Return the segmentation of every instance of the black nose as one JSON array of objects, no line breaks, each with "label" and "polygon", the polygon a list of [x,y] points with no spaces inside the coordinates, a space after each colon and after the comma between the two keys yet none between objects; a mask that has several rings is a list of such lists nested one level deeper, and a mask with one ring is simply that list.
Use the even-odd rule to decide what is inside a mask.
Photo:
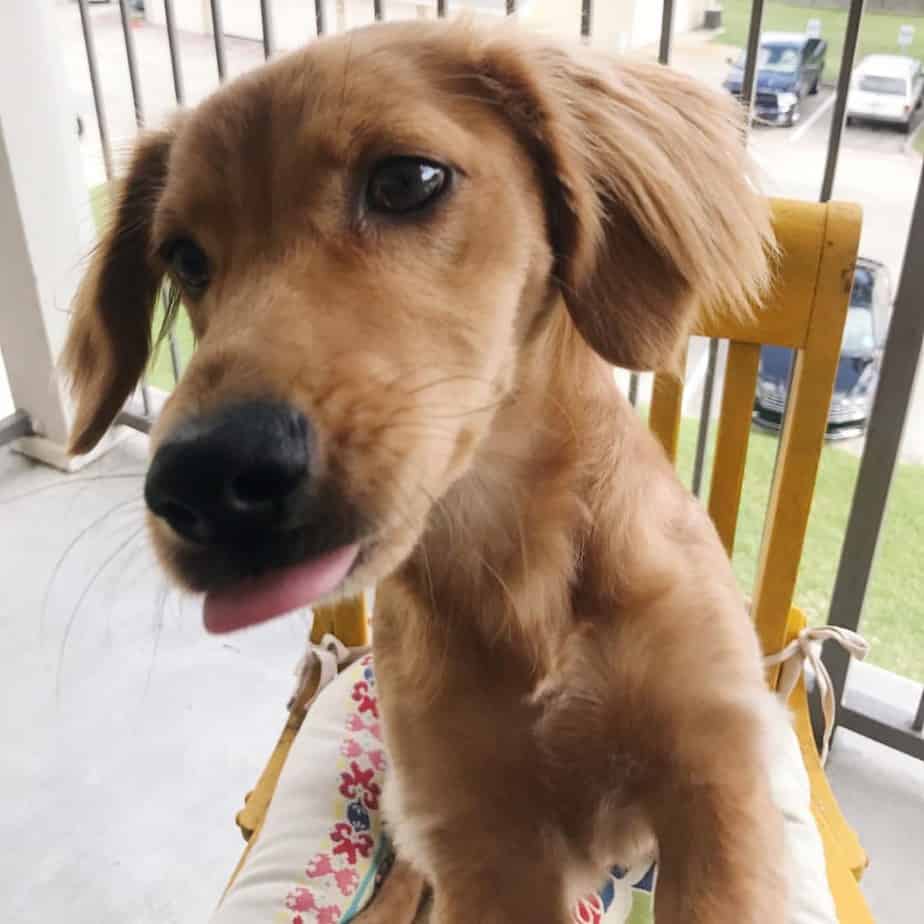
[{"label": "black nose", "polygon": [[291,526],[299,514],[310,473],[311,429],[305,416],[285,403],[253,401],[225,407],[214,413],[194,418],[180,425],[158,449],[149,468],[145,485],[145,496],[149,509],[184,537],[198,543],[227,542],[242,537]]}]

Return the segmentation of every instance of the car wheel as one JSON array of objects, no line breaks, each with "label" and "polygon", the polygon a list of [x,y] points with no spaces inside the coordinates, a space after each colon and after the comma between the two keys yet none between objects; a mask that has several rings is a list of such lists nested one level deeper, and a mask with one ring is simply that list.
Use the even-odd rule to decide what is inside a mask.
[{"label": "car wheel", "polygon": [[819,84],[820,78],[816,77],[809,92],[810,95],[817,95],[819,91]]},{"label": "car wheel", "polygon": [[848,115],[846,118],[845,122],[848,127],[853,127],[856,123],[855,117]]}]

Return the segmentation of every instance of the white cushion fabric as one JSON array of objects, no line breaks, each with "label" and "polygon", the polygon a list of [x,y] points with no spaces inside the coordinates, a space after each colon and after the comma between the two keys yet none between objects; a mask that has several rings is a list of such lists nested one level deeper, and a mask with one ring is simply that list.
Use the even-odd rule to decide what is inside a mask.
[{"label": "white cushion fabric", "polygon": [[[382,830],[379,799],[384,779],[385,765],[371,656],[366,656],[347,668],[322,691],[312,705],[289,754],[263,828],[242,870],[212,919],[212,924],[329,924],[350,921],[370,899],[377,880],[390,860],[389,846]],[[838,924],[827,880],[822,842],[810,808],[810,789],[794,731],[784,727],[769,751],[773,756],[771,778],[773,797],[784,814],[789,900],[788,924]],[[651,920],[654,873],[644,868],[628,871],[616,870],[597,894],[580,903],[572,915],[578,924],[642,924]]]}]

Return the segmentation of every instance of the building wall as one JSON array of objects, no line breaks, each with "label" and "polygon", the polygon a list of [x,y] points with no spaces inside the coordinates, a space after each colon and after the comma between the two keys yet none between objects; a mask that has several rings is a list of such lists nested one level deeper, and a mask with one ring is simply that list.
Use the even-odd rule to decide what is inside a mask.
[{"label": "building wall", "polygon": [[[656,0],[597,0],[593,8],[592,41],[593,46],[616,52],[657,42],[660,34],[662,4]],[[518,16],[525,25],[560,36],[580,36],[581,0],[520,0]],[[275,36],[280,47],[295,47],[316,35],[314,5],[303,0],[274,0],[272,7]],[[223,0],[222,9],[225,34],[256,40],[261,38],[260,6],[257,0]],[[341,31],[373,22],[373,0],[324,0],[325,19],[328,31]],[[178,27],[184,31],[211,32],[210,3],[206,0],[175,0]],[[385,0],[387,20],[435,17],[436,0]],[[674,32],[684,32],[701,27],[708,0],[675,0]],[[505,12],[505,0],[450,0],[450,11],[467,10],[487,18],[501,18]],[[163,3],[147,3],[146,17],[152,22],[163,24]]]}]

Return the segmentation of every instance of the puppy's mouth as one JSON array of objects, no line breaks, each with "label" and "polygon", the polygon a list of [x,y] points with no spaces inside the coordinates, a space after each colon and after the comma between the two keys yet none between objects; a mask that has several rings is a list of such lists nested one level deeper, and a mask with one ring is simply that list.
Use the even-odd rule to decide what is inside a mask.
[{"label": "puppy's mouth", "polygon": [[226,588],[207,592],[204,605],[203,616],[207,630],[214,633],[224,633],[262,623],[274,617],[314,603],[334,593],[345,581],[357,563],[360,553],[360,543],[353,542],[290,566],[273,570],[257,577],[246,578]]}]

